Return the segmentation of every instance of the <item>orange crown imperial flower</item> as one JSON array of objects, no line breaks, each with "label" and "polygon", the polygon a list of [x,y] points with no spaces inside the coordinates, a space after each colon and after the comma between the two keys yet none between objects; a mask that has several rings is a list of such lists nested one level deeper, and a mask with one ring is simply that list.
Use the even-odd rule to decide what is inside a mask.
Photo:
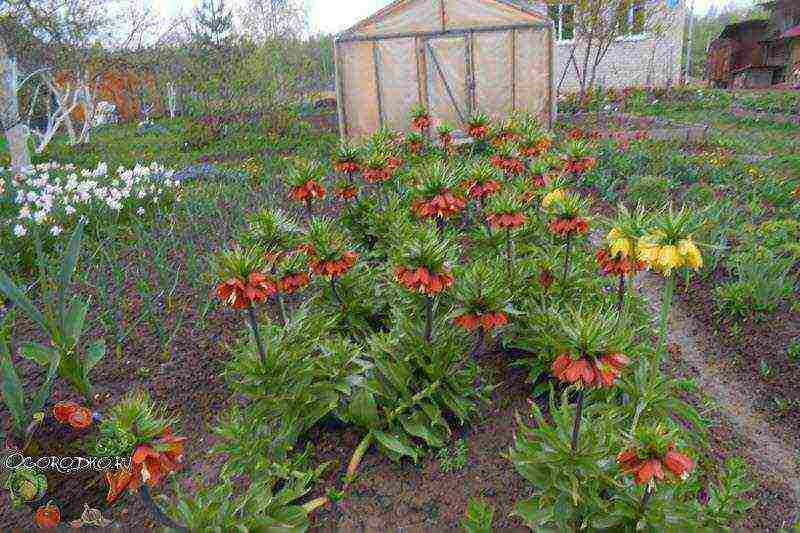
[{"label": "orange crown imperial flower", "polygon": [[616,353],[605,355],[599,359],[585,357],[574,360],[570,354],[563,354],[554,361],[551,369],[555,377],[564,383],[575,384],[583,387],[608,388],[612,387],[624,367],[630,364],[630,360],[623,354]]},{"label": "orange crown imperial flower", "polygon": [[431,273],[425,266],[414,269],[401,266],[396,268],[396,280],[401,284],[411,291],[432,295],[439,294],[454,283],[454,278],[449,272],[445,272],[437,274]]},{"label": "orange crown imperial flower", "polygon": [[498,214],[490,214],[487,218],[493,228],[511,229],[519,227],[525,224],[529,218],[523,213],[500,213]]},{"label": "orange crown imperial flower", "polygon": [[415,202],[412,208],[419,218],[447,218],[460,212],[466,206],[466,202],[462,199],[455,196],[451,192],[446,192],[436,196],[430,200],[419,200]]},{"label": "orange crown imperial flower", "polygon": [[489,127],[485,125],[479,125],[477,126],[473,126],[469,127],[468,134],[471,137],[475,139],[481,139],[487,136],[489,131]]},{"label": "orange crown imperial flower", "polygon": [[482,184],[476,181],[469,182],[466,186],[469,198],[480,199],[490,196],[490,195],[500,191],[502,187],[500,183],[495,180],[488,180]]},{"label": "orange crown imperial flower", "polygon": [[353,161],[342,161],[334,164],[334,168],[337,172],[345,174],[351,174],[359,172],[360,168],[359,164]]},{"label": "orange crown imperial flower", "polygon": [[626,276],[637,273],[646,267],[645,261],[635,260],[629,257],[625,257],[620,254],[612,255],[611,252],[605,249],[602,249],[597,252],[596,259],[603,275]]},{"label": "orange crown imperial flower", "polygon": [[117,499],[126,489],[137,490],[144,484],[153,487],[157,486],[168,475],[178,470],[183,460],[185,437],[176,437],[172,435],[171,429],[167,428],[160,437],[149,444],[138,445],[132,457],[131,469],[121,469],[113,473],[107,471],[106,478],[110,488],[106,499],[110,503]]},{"label": "orange crown imperial flower", "polygon": [[674,450],[675,446],[671,444],[667,452],[662,456],[654,456],[645,454],[644,458],[640,456],[639,450],[631,449],[620,453],[617,457],[618,464],[623,472],[634,475],[636,483],[642,485],[648,484],[654,479],[661,481],[665,479],[665,471],[673,476],[676,481],[686,479],[694,467],[694,463],[690,457]]},{"label": "orange crown imperial flower", "polygon": [[588,223],[585,219],[578,217],[573,218],[558,218],[550,222],[548,226],[551,232],[562,237],[566,237],[575,234],[587,234],[589,229]]},{"label": "orange crown imperial flower", "polygon": [[484,330],[489,331],[497,327],[500,327],[508,323],[508,318],[506,314],[502,312],[496,312],[492,313],[485,313],[480,315],[468,313],[455,318],[456,323],[468,331],[472,331],[480,326],[484,328]]},{"label": "orange crown imperial flower", "polygon": [[249,308],[254,302],[261,303],[277,292],[277,286],[263,274],[257,273],[253,273],[248,276],[246,281],[236,278],[232,278],[218,286],[217,291],[218,297],[227,305],[235,309],[240,310]]},{"label": "orange crown imperial flower", "polygon": [[276,282],[277,288],[281,293],[292,294],[306,287],[310,281],[310,276],[306,271],[285,276]]},{"label": "orange crown imperial flower", "polygon": [[357,186],[344,186],[334,190],[334,194],[339,198],[343,200],[349,200],[353,199],[357,196],[359,191]]},{"label": "orange crown imperial flower", "polygon": [[371,183],[375,183],[387,181],[392,178],[392,172],[387,165],[386,167],[382,168],[371,168],[365,169],[363,175],[365,180]]},{"label": "orange crown imperial flower", "polygon": [[313,180],[309,180],[305,184],[293,188],[291,192],[292,198],[297,201],[307,201],[311,199],[324,199],[326,194],[325,188],[320,184]]},{"label": "orange crown imperial flower", "polygon": [[414,118],[412,122],[412,126],[416,129],[423,131],[427,130],[430,127],[431,123],[429,116],[425,115]]},{"label": "orange crown imperial flower", "polygon": [[342,275],[351,269],[356,264],[359,254],[355,252],[345,252],[340,260],[311,260],[310,267],[314,273],[331,277],[337,277]]},{"label": "orange crown imperial flower", "polygon": [[513,158],[506,158],[499,155],[491,156],[491,163],[494,167],[502,170],[508,174],[516,176],[521,175],[525,170],[525,163],[519,159]]},{"label": "orange crown imperial flower", "polygon": [[565,162],[565,171],[578,175],[582,174],[587,171],[593,169],[596,165],[596,159],[592,157],[586,157],[579,159],[570,159]]}]

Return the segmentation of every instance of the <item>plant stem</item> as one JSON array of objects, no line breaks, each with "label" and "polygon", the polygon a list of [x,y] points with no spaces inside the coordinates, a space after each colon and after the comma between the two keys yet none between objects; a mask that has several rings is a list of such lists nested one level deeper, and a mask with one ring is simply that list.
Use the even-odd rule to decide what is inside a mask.
[{"label": "plant stem", "polygon": [[312,218],[313,214],[311,206],[310,200],[306,200],[305,203],[305,208],[307,216],[310,220]]},{"label": "plant stem", "polygon": [[666,281],[662,303],[660,318],[659,337],[657,349],[654,353],[654,357],[651,363],[651,381],[654,382],[657,376],[666,346],[668,324],[669,314],[671,309],[674,292],[677,281],[676,277],[671,275]]},{"label": "plant stem", "polygon": [[287,323],[287,316],[284,299],[283,300],[283,295],[281,292],[277,292],[277,297],[282,324],[285,327]]},{"label": "plant stem", "polygon": [[506,251],[507,263],[509,282],[509,287],[513,293],[514,287],[513,264],[513,253],[511,235],[511,228],[506,228]]},{"label": "plant stem", "polygon": [[425,340],[429,345],[432,339],[433,319],[433,300],[430,296],[426,296],[426,319],[425,336]]},{"label": "plant stem", "polygon": [[480,212],[480,216],[483,220],[487,230],[489,236],[492,237],[492,232],[491,225],[488,219],[486,218],[484,210],[484,204],[483,197],[480,197],[479,200]]},{"label": "plant stem", "polygon": [[644,514],[644,512],[649,501],[652,495],[652,491],[649,485],[645,487],[645,492],[642,498],[640,506],[641,508],[641,513]]},{"label": "plant stem", "polygon": [[583,405],[584,399],[584,390],[582,389],[578,392],[578,396],[576,406],[576,415],[574,423],[572,439],[572,451],[575,452],[577,451],[579,436],[582,414]]},{"label": "plant stem", "polygon": [[182,532],[188,532],[190,529],[178,524],[163,512],[158,505],[152,498],[149,491],[149,487],[144,483],[139,490],[139,494],[145,506],[151,514],[157,523],[166,527]]},{"label": "plant stem", "polygon": [[256,317],[255,309],[251,304],[248,308],[248,316],[251,328],[253,331],[257,346],[259,351],[260,359],[262,364],[262,368],[266,370],[267,366],[267,362],[265,350],[262,342],[260,334]]},{"label": "plant stem", "polygon": [[344,305],[337,291],[336,284],[336,280],[335,276],[331,276],[330,280],[330,284],[333,295],[336,302],[339,306],[340,306]]},{"label": "plant stem", "polygon": [[484,344],[485,338],[485,330],[483,326],[479,326],[477,331],[475,344],[469,358],[475,359],[481,352]]},{"label": "plant stem", "polygon": [[566,245],[564,267],[563,275],[562,280],[562,295],[564,291],[566,286],[566,281],[569,273],[571,256],[572,234],[568,233],[566,240]]},{"label": "plant stem", "polygon": [[619,321],[621,318],[624,301],[625,291],[625,276],[620,274],[619,279],[618,293],[617,310],[617,320]]},{"label": "plant stem", "polygon": [[345,482],[345,489],[351,483],[363,457],[372,442],[373,436],[372,430],[371,429],[357,447],[348,466]]}]

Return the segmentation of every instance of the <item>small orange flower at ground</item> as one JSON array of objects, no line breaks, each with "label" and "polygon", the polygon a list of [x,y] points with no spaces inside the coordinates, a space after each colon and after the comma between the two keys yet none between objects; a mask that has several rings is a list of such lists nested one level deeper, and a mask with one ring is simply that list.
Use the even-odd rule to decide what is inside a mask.
[{"label": "small orange flower at ground", "polygon": [[291,191],[291,197],[297,201],[309,201],[312,199],[324,199],[326,195],[325,187],[313,180],[310,180],[301,186],[294,187]]},{"label": "small orange flower at ground", "polygon": [[423,142],[418,140],[412,140],[408,142],[408,147],[412,154],[419,154],[422,150],[423,146]]},{"label": "small orange flower at ground", "polygon": [[496,213],[488,216],[487,218],[494,229],[511,229],[519,227],[526,223],[528,219],[524,213]]},{"label": "small orange flower at ground", "polygon": [[554,376],[560,381],[570,384],[576,384],[583,387],[609,388],[613,386],[622,369],[631,362],[624,354],[607,354],[599,359],[587,357],[573,359],[571,354],[562,354],[553,363],[551,369]]},{"label": "small orange flower at ground", "polygon": [[359,191],[357,186],[345,186],[335,189],[334,192],[335,196],[343,200],[348,201],[353,199],[357,196]]},{"label": "small orange flower at ground", "polygon": [[469,182],[466,186],[468,192],[468,196],[473,199],[482,199],[500,191],[502,187],[500,183],[494,180],[489,180],[481,184],[476,181]]},{"label": "small orange flower at ground", "polygon": [[634,475],[637,484],[644,485],[649,484],[653,479],[661,481],[665,479],[665,474],[671,474],[676,481],[685,479],[694,467],[694,463],[690,457],[674,450],[675,446],[671,444],[667,452],[662,456],[653,456],[646,453],[640,454],[639,449],[631,449],[620,453],[617,458],[619,466],[623,472]]},{"label": "small orange flower at ground", "polygon": [[68,424],[75,429],[85,429],[92,425],[92,413],[90,409],[83,407],[78,407],[69,417]]},{"label": "small orange flower at ground", "polygon": [[294,274],[285,276],[276,282],[277,287],[280,292],[288,294],[291,294],[303,289],[309,284],[310,280],[309,273],[304,272]]},{"label": "small orange flower at ground", "polygon": [[496,312],[494,313],[485,313],[481,315],[473,314],[465,314],[460,316],[455,319],[456,323],[468,331],[472,331],[481,325],[486,331],[490,331],[496,327],[500,327],[508,323],[508,318],[506,314],[501,312]]},{"label": "small orange flower at ground", "polygon": [[426,200],[422,199],[415,202],[412,207],[417,216],[421,218],[447,218],[460,212],[466,205],[465,201],[449,192],[445,192],[436,196],[430,200]]},{"label": "small orange flower at ground", "polygon": [[337,277],[342,275],[351,269],[356,264],[359,254],[355,252],[345,252],[340,260],[330,260],[326,261],[320,260],[313,260],[310,262],[310,266],[313,272],[317,274],[332,277]]},{"label": "small orange flower at ground", "polygon": [[574,218],[558,218],[550,222],[548,226],[551,232],[564,238],[571,235],[578,234],[587,234],[589,229],[588,223],[585,219],[578,217]]},{"label": "small orange flower at ground", "polygon": [[35,514],[35,522],[38,527],[44,529],[51,529],[56,527],[61,521],[61,517],[59,508],[51,502],[38,508]]},{"label": "small orange flower at ground", "polygon": [[144,484],[153,487],[157,486],[167,475],[178,470],[183,460],[185,437],[176,437],[172,435],[171,429],[167,428],[160,437],[149,444],[143,444],[138,446],[132,456],[132,469],[121,469],[114,473],[107,472],[106,477],[109,487],[107,502],[111,503],[119,497],[126,489],[137,490]]},{"label": "small orange flower at ground", "polygon": [[440,293],[453,284],[454,280],[453,276],[447,272],[436,274],[432,273],[425,267],[419,267],[415,269],[400,266],[396,270],[396,280],[410,291],[432,295]]},{"label": "small orange flower at ground", "polygon": [[613,255],[606,249],[602,249],[597,252],[596,259],[603,275],[626,276],[637,273],[646,267],[645,262],[640,260],[633,260],[632,258],[623,256],[621,254]]},{"label": "small orange flower at ground", "polygon": [[63,424],[68,424],[70,416],[80,407],[77,403],[70,401],[60,401],[53,406],[53,414],[57,421]]},{"label": "small orange flower at ground", "polygon": [[386,164],[386,168],[390,175],[390,176],[394,174],[394,172],[402,166],[404,162],[403,160],[395,156],[389,156]]},{"label": "small orange flower at ground", "polygon": [[219,285],[217,289],[217,296],[227,305],[235,309],[240,310],[249,308],[254,302],[259,303],[263,302],[269,297],[273,295],[277,292],[277,288],[275,284],[262,274],[256,273],[252,273],[248,277],[246,282],[237,278],[233,278]]}]

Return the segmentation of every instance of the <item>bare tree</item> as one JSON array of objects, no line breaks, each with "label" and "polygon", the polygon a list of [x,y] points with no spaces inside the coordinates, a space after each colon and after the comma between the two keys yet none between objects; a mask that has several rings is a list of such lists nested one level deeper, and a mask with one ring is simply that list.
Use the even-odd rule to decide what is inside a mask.
[{"label": "bare tree", "polygon": [[240,27],[245,34],[259,42],[271,39],[290,38],[296,38],[302,35],[308,28],[308,14],[304,5],[298,0],[243,0],[237,12]]},{"label": "bare tree", "polygon": [[0,120],[7,141],[10,154],[12,171],[18,172],[31,164],[28,148],[28,138],[27,129],[20,119],[18,99],[19,84],[16,62],[10,57],[3,37],[0,34]]}]

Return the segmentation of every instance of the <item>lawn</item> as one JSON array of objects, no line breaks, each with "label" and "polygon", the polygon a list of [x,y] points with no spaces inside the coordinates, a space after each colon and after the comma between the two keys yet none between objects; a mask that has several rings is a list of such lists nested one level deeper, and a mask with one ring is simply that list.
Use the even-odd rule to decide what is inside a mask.
[{"label": "lawn", "polygon": [[[107,500],[108,482],[98,471],[46,472],[46,495],[16,506],[4,497],[1,527],[30,527],[33,511],[52,500],[64,520],[75,520],[88,505],[123,527],[154,526],[153,504],[190,530],[246,524],[250,529],[288,523],[298,529],[469,529],[536,527],[645,527],[779,529],[797,522],[796,465],[762,459],[756,452],[773,441],[738,422],[754,420],[779,436],[778,451],[798,460],[800,433],[792,422],[800,410],[800,309],[796,308],[800,226],[800,157],[796,152],[800,127],[736,118],[721,93],[661,95],[638,91],[620,106],[631,114],[711,126],[705,142],[604,139],[601,124],[578,130],[568,114],[549,135],[524,117],[492,126],[488,137],[456,150],[441,139],[378,132],[354,151],[341,147],[330,116],[297,121],[279,133],[262,123],[231,124],[208,142],[194,143],[191,120],[159,120],[145,131],[135,124],[105,127],[79,148],[59,139],[35,161],[60,163],[36,173],[44,182],[16,183],[7,175],[0,199],[0,266],[37,308],[49,309],[57,325],[42,327],[27,306],[6,299],[2,315],[12,363],[24,384],[27,407],[40,386],[54,382],[39,423],[28,410],[7,408],[13,387],[5,370],[3,417],[9,445],[32,456],[128,455],[146,444],[186,454],[173,482],[155,484],[156,503],[124,484]],[[42,224],[20,216],[19,190],[41,207],[43,195],[56,198]],[[74,278],[66,285],[61,278],[70,238],[83,235]],[[81,336],[52,334],[75,323],[61,314],[60,302],[87,313]],[[752,404],[733,406],[701,385],[719,375],[734,398],[746,397]],[[688,321],[697,326],[703,347],[693,360],[681,332]],[[648,473],[635,457],[660,463],[666,479],[637,484]],[[256,512],[220,511],[223,502],[268,501]],[[91,372],[71,372],[67,362],[97,355]],[[76,422],[80,409],[73,402],[97,414],[90,424]],[[62,359],[57,377],[46,375],[53,352]],[[172,445],[163,430],[187,439]],[[82,180],[96,182],[81,197]],[[149,400],[127,394],[146,390]],[[22,494],[15,477],[11,493]]]}]

